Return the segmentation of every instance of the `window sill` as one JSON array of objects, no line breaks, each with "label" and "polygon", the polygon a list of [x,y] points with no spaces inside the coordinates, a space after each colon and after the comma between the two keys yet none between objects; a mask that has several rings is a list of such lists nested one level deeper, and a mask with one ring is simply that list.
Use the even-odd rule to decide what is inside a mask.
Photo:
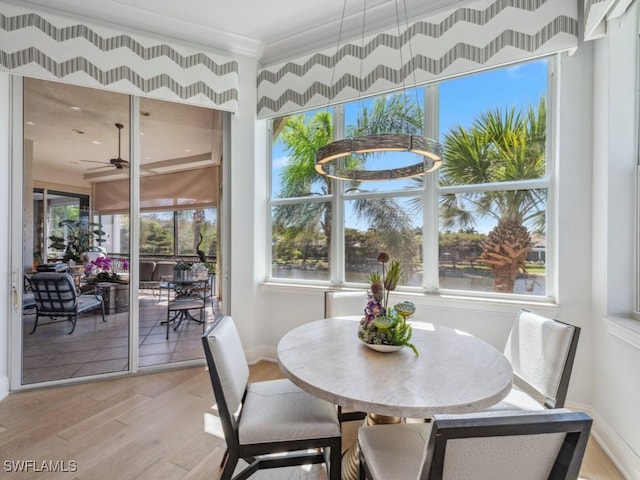
[{"label": "window sill", "polygon": [[[524,308],[534,309],[541,314],[553,317],[557,315],[558,305],[545,299],[534,300],[526,299],[521,297],[512,299],[483,296],[473,296],[462,294],[454,294],[449,291],[437,293],[426,293],[398,290],[392,294],[399,299],[411,301],[420,306],[465,310],[495,312],[511,312],[515,309]],[[318,296],[323,295],[325,290],[340,290],[339,287],[315,284],[306,284],[282,282],[270,280],[260,284],[261,288],[267,291],[277,291],[283,293],[311,296]],[[351,290],[355,288],[344,287],[345,290]]]},{"label": "window sill", "polygon": [[633,346],[638,349],[640,349],[640,321],[626,317],[609,315],[603,317],[607,329],[607,333]]}]

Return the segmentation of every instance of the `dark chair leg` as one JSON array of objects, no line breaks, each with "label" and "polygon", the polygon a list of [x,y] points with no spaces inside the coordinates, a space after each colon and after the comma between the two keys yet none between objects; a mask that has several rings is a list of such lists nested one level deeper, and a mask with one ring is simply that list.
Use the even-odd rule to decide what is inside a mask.
[{"label": "dark chair leg", "polygon": [[359,457],[358,480],[366,480],[366,474],[364,466],[364,459],[362,453],[363,452],[359,452]]},{"label": "dark chair leg", "polygon": [[105,322],[107,321],[105,317],[105,315],[104,300],[101,304],[102,321]]},{"label": "dark chair leg", "polygon": [[31,334],[33,334],[36,330],[38,325],[39,315],[37,308],[36,310],[36,315],[33,328],[30,333]]},{"label": "dark chair leg", "polygon": [[169,337],[169,333],[170,315],[170,311],[168,306],[167,308],[167,312],[166,329],[166,339],[167,341]]},{"label": "dark chair leg", "polygon": [[77,312],[74,312],[74,314],[68,316],[68,318],[72,323],[72,328],[70,332],[69,331],[69,335],[73,333],[76,327],[77,319]]},{"label": "dark chair leg", "polygon": [[341,480],[341,471],[342,467],[341,462],[341,437],[331,442],[330,449],[329,476],[329,480]]},{"label": "dark chair leg", "polygon": [[219,476],[220,480],[231,480],[234,471],[238,462],[238,456],[227,453],[227,459],[224,468],[220,477]]}]

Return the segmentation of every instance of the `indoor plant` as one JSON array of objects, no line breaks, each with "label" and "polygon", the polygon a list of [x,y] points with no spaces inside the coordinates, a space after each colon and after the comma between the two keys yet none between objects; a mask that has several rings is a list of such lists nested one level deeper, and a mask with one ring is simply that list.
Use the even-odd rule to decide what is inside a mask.
[{"label": "indoor plant", "polygon": [[402,276],[402,268],[399,260],[393,260],[387,271],[386,264],[389,260],[388,254],[381,252],[376,260],[382,264],[382,273],[375,272],[370,275],[371,289],[368,302],[364,310],[365,315],[360,322],[357,336],[367,345],[405,346],[411,349],[418,356],[417,348],[410,341],[412,334],[412,326],[406,321],[415,311],[415,305],[410,302],[401,302],[392,307],[388,306],[390,291],[394,290]]},{"label": "indoor plant", "polygon": [[94,242],[100,244],[105,241],[102,237],[106,234],[102,229],[102,224],[83,220],[78,221],[67,219],[61,221],[58,225],[66,230],[66,238],[62,236],[52,235],[48,238],[52,241],[50,248],[58,250],[64,250],[63,261],[73,260],[77,263],[82,263],[82,254],[90,250]]}]

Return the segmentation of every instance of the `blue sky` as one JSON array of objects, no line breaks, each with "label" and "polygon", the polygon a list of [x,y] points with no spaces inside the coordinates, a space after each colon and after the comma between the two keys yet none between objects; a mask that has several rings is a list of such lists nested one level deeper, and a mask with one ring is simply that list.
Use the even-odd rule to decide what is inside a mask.
[{"label": "blue sky", "polygon": [[[452,128],[458,125],[469,127],[478,115],[488,110],[498,108],[502,110],[512,108],[521,109],[537,105],[541,97],[546,97],[547,85],[547,59],[535,61],[444,81],[440,85],[440,138]],[[288,161],[286,152],[279,143],[274,144],[273,157],[273,190],[277,194],[281,169]],[[398,180],[391,182],[369,182],[369,185],[362,185],[362,189],[383,190],[402,188],[404,180]],[[347,124],[358,113],[358,105],[352,104],[345,109]],[[422,102],[423,95],[421,89],[417,101]],[[372,99],[363,99],[362,103],[368,104]],[[412,90],[407,90],[407,95],[415,95]],[[347,222],[353,225],[359,222]]]},{"label": "blue sky", "polygon": [[480,113],[493,108],[524,108],[530,105],[536,105],[542,96],[546,96],[547,84],[547,61],[543,59],[537,61],[450,80],[440,84],[440,134],[446,133],[453,125],[470,126],[476,116]]}]

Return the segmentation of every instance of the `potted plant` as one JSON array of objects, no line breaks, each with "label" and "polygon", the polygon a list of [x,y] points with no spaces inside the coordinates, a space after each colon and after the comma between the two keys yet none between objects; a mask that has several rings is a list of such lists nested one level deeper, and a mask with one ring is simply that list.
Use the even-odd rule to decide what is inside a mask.
[{"label": "potted plant", "polygon": [[410,341],[412,334],[412,326],[406,321],[415,311],[415,305],[410,302],[401,302],[392,307],[389,306],[389,293],[395,289],[403,274],[401,265],[398,260],[391,261],[389,268],[384,268],[389,259],[389,255],[382,251],[376,260],[382,264],[382,274],[375,272],[370,275],[371,289],[368,302],[364,310],[365,315],[361,320],[358,331],[358,336],[361,341],[374,350],[386,352],[395,351],[403,347],[408,347],[418,356],[418,351]]},{"label": "potted plant", "polygon": [[190,281],[192,276],[191,267],[191,263],[182,261],[179,261],[173,269],[173,278],[174,282],[186,281]]},{"label": "potted plant", "polygon": [[57,250],[64,250],[63,261],[73,260],[77,263],[82,263],[82,254],[90,249],[95,242],[99,245],[106,240],[102,238],[105,234],[100,223],[93,222],[70,220],[69,219],[60,221],[59,226],[66,230],[66,238],[62,236],[52,235],[48,238],[52,241],[50,247]]}]

